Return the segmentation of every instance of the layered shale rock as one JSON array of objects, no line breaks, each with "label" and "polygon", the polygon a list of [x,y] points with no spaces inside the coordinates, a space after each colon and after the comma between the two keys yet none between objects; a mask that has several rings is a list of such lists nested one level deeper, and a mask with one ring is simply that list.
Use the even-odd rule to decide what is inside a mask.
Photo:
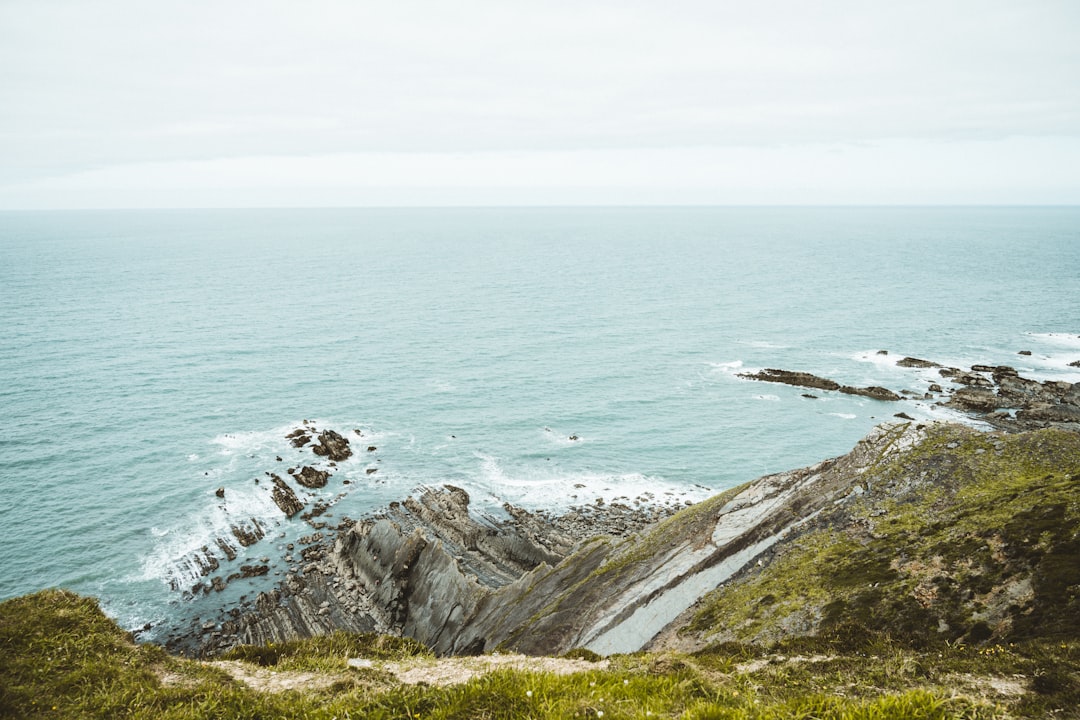
[{"label": "layered shale rock", "polygon": [[305,505],[296,495],[295,491],[278,475],[272,474],[271,476],[274,486],[272,493],[272,499],[282,512],[288,517],[292,517],[303,510]]}]

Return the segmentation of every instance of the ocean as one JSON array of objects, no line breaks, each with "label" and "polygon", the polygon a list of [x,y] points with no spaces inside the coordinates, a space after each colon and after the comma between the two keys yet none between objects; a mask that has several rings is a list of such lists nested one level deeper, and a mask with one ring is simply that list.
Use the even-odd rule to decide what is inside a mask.
[{"label": "ocean", "polygon": [[[0,212],[0,483],[0,599],[55,586],[91,594],[125,627],[166,627],[269,588],[286,568],[287,545],[313,529],[298,517],[288,521],[272,502],[266,474],[317,460],[284,437],[306,420],[351,438],[355,455],[337,466],[327,488],[300,493],[308,501],[333,501],[328,521],[360,517],[426,487],[448,483],[468,489],[477,511],[497,516],[504,500],[532,509],[561,509],[598,499],[684,504],[742,482],[844,453],[873,426],[901,411],[919,419],[963,419],[920,397],[937,375],[895,365],[906,354],[953,365],[1010,364],[1031,378],[1079,381],[1080,289],[1080,208],[683,208],[302,209]],[[185,593],[199,578],[191,554],[253,518],[267,535],[230,562],[219,554],[222,575],[246,563],[267,561],[269,575],[233,581],[223,593]],[[737,377],[764,366],[807,371],[843,382],[916,392],[898,404],[777,385]]]}]

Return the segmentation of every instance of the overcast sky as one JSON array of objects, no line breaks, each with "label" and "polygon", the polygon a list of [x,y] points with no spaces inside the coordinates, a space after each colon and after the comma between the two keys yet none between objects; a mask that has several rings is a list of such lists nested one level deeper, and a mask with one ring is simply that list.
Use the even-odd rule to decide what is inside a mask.
[{"label": "overcast sky", "polygon": [[371,205],[612,204],[1080,203],[1080,1],[703,1],[346,1],[0,0],[0,208]]}]

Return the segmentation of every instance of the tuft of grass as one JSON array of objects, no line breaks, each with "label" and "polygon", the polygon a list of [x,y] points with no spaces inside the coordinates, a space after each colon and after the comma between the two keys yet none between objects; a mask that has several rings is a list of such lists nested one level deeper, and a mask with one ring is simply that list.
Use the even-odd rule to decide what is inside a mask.
[{"label": "tuft of grass", "polygon": [[265,667],[274,667],[279,670],[317,670],[328,671],[344,669],[349,658],[366,658],[376,660],[397,660],[418,656],[433,656],[428,648],[414,639],[366,633],[355,633],[336,631],[327,635],[285,642],[271,643],[262,646],[242,645],[232,648],[221,657],[226,660],[239,660]]}]

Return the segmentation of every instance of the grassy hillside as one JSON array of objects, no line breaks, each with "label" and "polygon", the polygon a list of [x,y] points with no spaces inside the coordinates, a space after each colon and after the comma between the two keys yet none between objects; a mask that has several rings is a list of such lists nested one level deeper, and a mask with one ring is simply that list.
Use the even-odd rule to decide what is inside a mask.
[{"label": "grassy hillside", "polygon": [[898,457],[871,466],[859,479],[864,491],[860,500],[821,518],[805,534],[784,546],[771,563],[709,595],[686,631],[707,640],[767,643],[799,635],[811,635],[847,646],[883,637],[914,649],[932,649],[948,643],[1005,644],[1040,639],[1070,641],[1080,637],[1080,434],[1053,429],[1015,435],[984,434],[950,424],[933,428],[925,441]]}]

